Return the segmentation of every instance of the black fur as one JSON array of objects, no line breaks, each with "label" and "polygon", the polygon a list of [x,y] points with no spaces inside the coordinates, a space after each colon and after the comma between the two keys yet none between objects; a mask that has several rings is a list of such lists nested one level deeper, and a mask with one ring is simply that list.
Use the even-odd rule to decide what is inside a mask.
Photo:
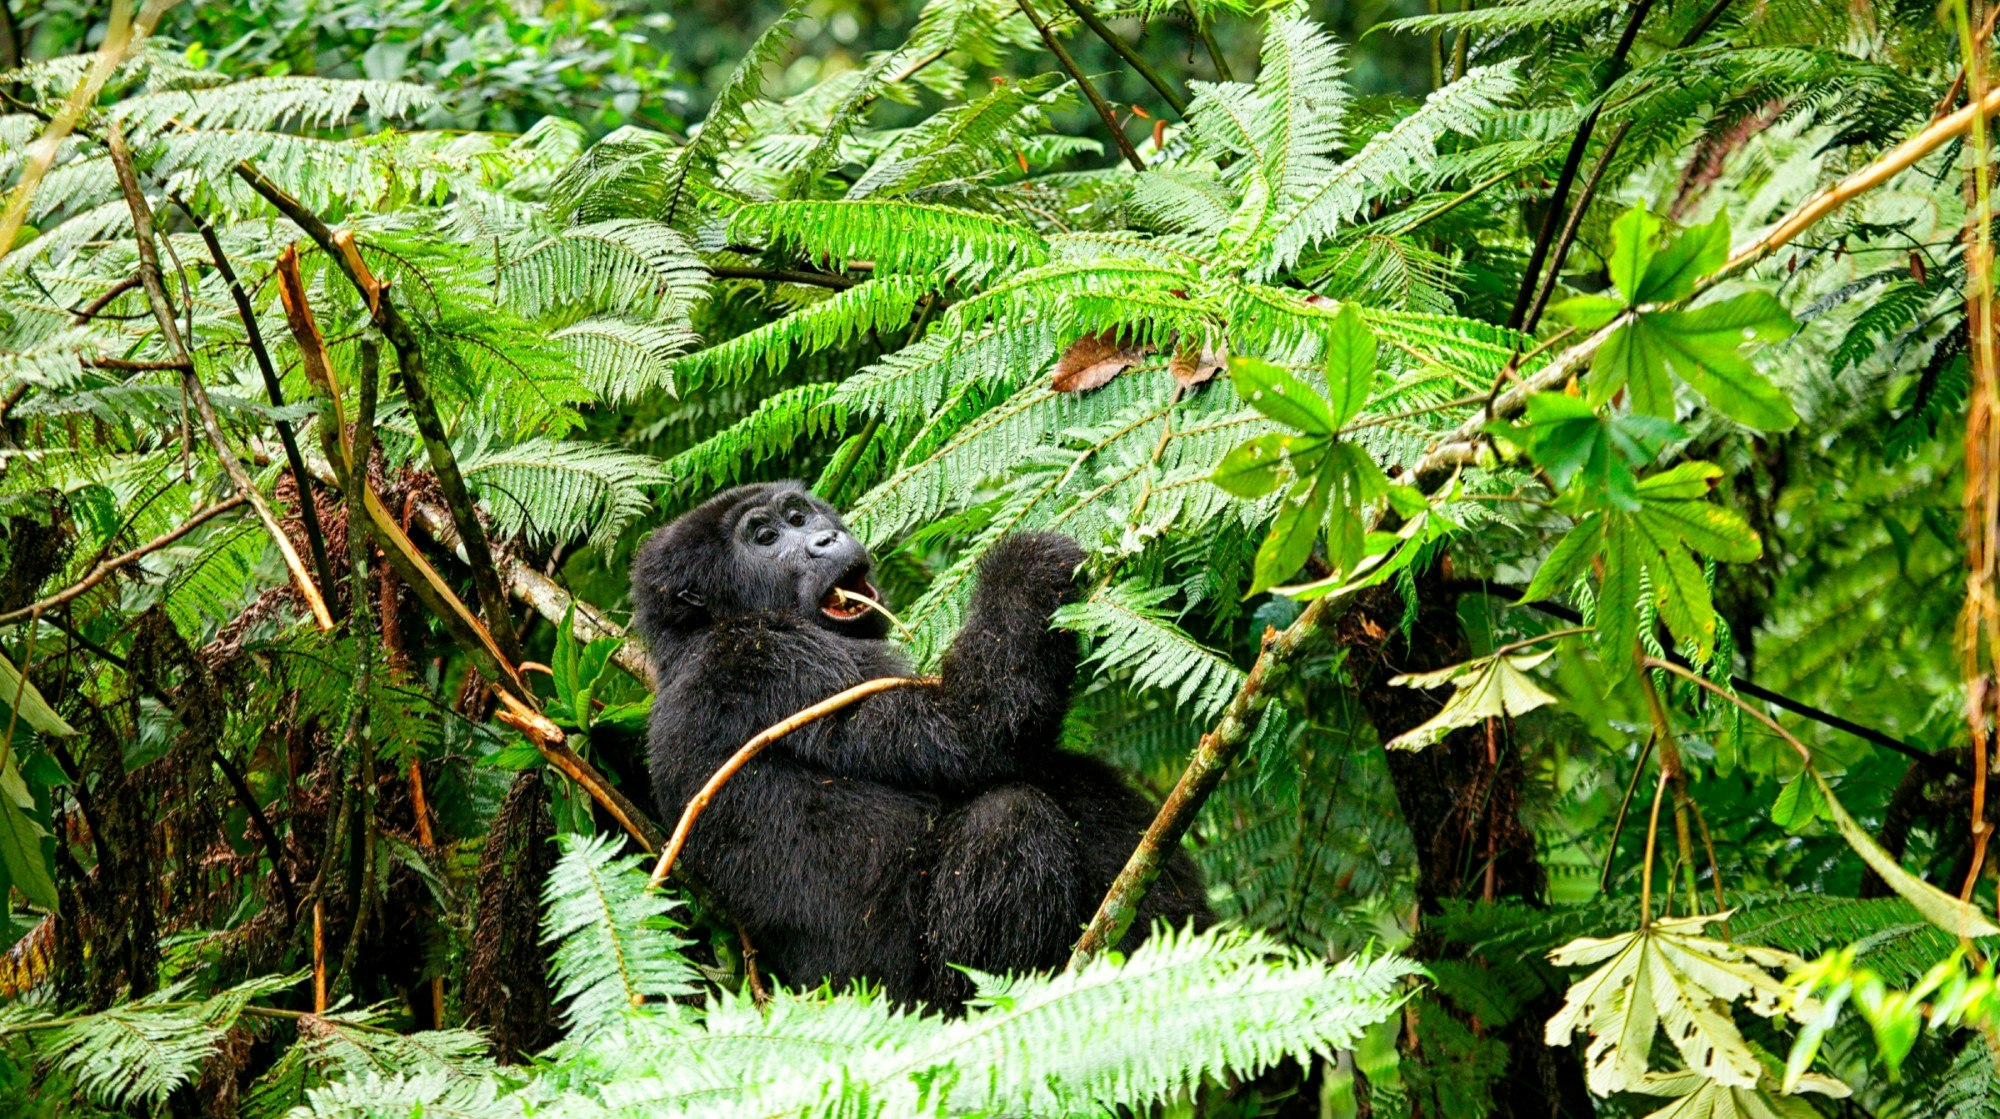
[{"label": "black fur", "polygon": [[[775,742],[727,783],[700,818],[683,857],[745,926],[765,965],[790,986],[874,979],[896,1000],[956,1006],[971,988],[952,963],[995,972],[1058,967],[1154,813],[1105,763],[1056,748],[1079,658],[1075,637],[1050,627],[1051,612],[1075,598],[1080,547],[1057,534],[1025,534],[1003,539],[984,560],[968,618],[943,662],[940,679],[881,692]],[[656,533],[641,547],[632,571],[635,625],[648,643],[657,674],[648,754],[662,819],[677,820],[687,799],[750,737],[794,712],[867,679],[911,673],[874,612],[843,621],[818,608],[832,584],[865,588],[868,557],[832,509],[794,482],[729,489]],[[1208,921],[1199,875],[1186,855],[1177,853],[1145,900],[1128,946],[1156,919]]]}]

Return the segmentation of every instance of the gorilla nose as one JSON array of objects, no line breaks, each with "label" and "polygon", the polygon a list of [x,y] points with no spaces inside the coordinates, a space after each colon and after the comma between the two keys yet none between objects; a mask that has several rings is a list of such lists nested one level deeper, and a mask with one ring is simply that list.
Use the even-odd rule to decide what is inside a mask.
[{"label": "gorilla nose", "polygon": [[813,536],[810,542],[810,551],[816,556],[823,556],[840,547],[846,538],[846,534],[837,530],[823,530]]}]

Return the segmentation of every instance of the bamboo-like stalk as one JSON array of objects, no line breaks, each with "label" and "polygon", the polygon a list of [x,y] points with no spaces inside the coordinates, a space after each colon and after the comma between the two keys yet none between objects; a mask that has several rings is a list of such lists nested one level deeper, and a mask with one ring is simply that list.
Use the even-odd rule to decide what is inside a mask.
[{"label": "bamboo-like stalk", "polygon": [[321,218],[269,180],[247,161],[236,165],[236,174],[311,238],[329,256],[364,299],[374,324],[395,351],[408,409],[422,439],[440,491],[458,529],[478,597],[487,615],[484,627],[507,665],[519,659],[506,598],[500,587],[491,549],[430,391],[420,339],[402,315],[389,285],[370,274],[349,233],[335,233]]},{"label": "bamboo-like stalk", "polygon": [[1145,165],[1136,149],[1120,127],[1112,110],[1096,88],[1082,72],[1079,66],[1047,24],[1034,9],[1031,0],[1017,0],[1018,6],[1065,72],[1075,81],[1106,126],[1118,150],[1135,171],[1145,171]]},{"label": "bamboo-like stalk", "polygon": [[151,208],[140,188],[119,124],[113,119],[107,137],[107,148],[121,189],[133,219],[139,258],[138,269],[141,283],[164,341],[176,360],[185,363],[181,371],[182,391],[194,404],[206,436],[239,494],[249,501],[268,534],[274,540],[296,587],[322,630],[330,630],[334,624],[319,591],[270,506],[234,454],[222,430],[204,386],[194,372],[191,357],[176,322],[165,288],[155,242]]},{"label": "bamboo-like stalk", "polygon": [[649,888],[658,888],[671,873],[697,819],[728,780],[767,746],[800,728],[874,694],[891,688],[922,682],[910,677],[879,677],[853,686],[793,714],[753,736],[720,767],[686,805],[670,840],[662,852],[649,879]]}]

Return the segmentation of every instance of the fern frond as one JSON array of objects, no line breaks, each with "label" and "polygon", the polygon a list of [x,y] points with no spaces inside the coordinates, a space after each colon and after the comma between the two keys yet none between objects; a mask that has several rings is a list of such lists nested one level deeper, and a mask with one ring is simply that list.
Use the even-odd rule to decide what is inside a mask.
[{"label": "fern frond", "polygon": [[474,488],[502,537],[523,536],[539,547],[578,540],[598,545],[612,540],[652,505],[646,489],[666,484],[670,478],[659,459],[592,442],[537,438],[507,447],[475,447],[458,458],[464,477]]},{"label": "fern frond", "polygon": [[686,316],[688,306],[705,295],[707,276],[689,243],[679,231],[663,223],[632,219],[616,219],[567,229],[506,264],[501,271],[502,296],[527,316],[540,317],[587,307],[669,321]]},{"label": "fern frond", "polygon": [[717,346],[687,355],[674,362],[674,370],[685,384],[742,381],[764,368],[779,368],[794,357],[850,343],[872,331],[899,330],[907,326],[919,301],[932,290],[932,283],[922,277],[886,275],[834,294],[757,328],[738,335]]},{"label": "fern frond", "polygon": [[1372,138],[1330,174],[1313,183],[1259,232],[1264,245],[1260,265],[1262,277],[1277,274],[1293,265],[1308,246],[1333,235],[1364,210],[1369,201],[1400,191],[1420,190],[1426,181],[1425,170],[1441,139],[1452,133],[1470,135],[1483,125],[1488,115],[1517,88],[1516,68],[1512,62],[1476,69],[1432,94],[1418,110]]},{"label": "fern frond", "polygon": [[878,272],[895,272],[937,278],[960,276],[971,279],[1039,265],[1047,259],[1047,243],[1032,229],[991,215],[940,205],[892,199],[763,202],[742,207],[731,221],[732,236],[739,240],[764,239],[814,257],[826,257],[838,262],[872,260]]},{"label": "fern frond", "polygon": [[583,382],[602,400],[617,405],[659,388],[671,395],[678,392],[673,373],[676,358],[699,341],[693,330],[680,325],[642,322],[618,317],[600,316],[582,320],[555,332],[551,338],[567,344]]},{"label": "fern frond", "polygon": [[1161,690],[1196,719],[1213,720],[1230,701],[1243,682],[1245,673],[1216,651],[1199,643],[1176,623],[1175,615],[1162,605],[1176,593],[1172,587],[1150,587],[1140,580],[1130,580],[1100,589],[1083,602],[1064,608],[1057,617],[1058,623],[1092,638],[1089,662],[1130,677],[1134,686]]},{"label": "fern frond", "polygon": [[663,1000],[691,994],[698,990],[700,975],[678,952],[685,942],[674,936],[670,915],[678,905],[662,892],[648,889],[639,856],[619,857],[616,837],[565,835],[559,839],[563,849],[544,892],[543,941],[556,946],[551,964],[559,998],[566,1003],[565,1018],[575,1029],[589,1031],[647,1000]]}]

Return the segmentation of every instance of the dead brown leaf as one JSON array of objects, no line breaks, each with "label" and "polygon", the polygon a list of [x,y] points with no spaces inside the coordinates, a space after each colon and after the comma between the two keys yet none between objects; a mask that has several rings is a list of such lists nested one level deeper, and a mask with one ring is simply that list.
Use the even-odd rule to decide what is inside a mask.
[{"label": "dead brown leaf", "polygon": [[1168,370],[1182,388],[1190,388],[1209,382],[1227,366],[1227,354],[1215,348],[1204,346],[1198,353],[1193,350],[1183,350],[1176,353],[1170,361]]},{"label": "dead brown leaf", "polygon": [[1143,348],[1124,345],[1111,333],[1082,335],[1067,347],[1059,359],[1050,386],[1058,392],[1082,392],[1098,388],[1143,359],[1146,352]]}]

